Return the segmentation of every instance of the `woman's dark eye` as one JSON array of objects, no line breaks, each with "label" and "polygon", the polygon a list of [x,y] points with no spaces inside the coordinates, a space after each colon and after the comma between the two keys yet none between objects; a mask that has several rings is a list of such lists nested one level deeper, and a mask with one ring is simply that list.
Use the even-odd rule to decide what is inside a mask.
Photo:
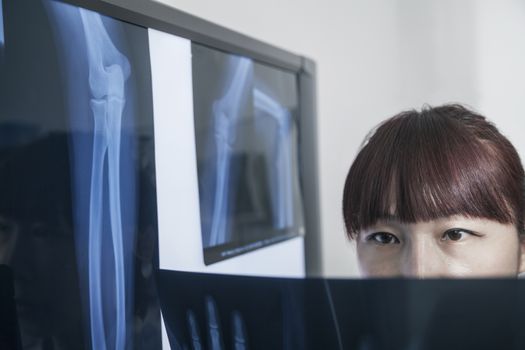
[{"label": "woman's dark eye", "polygon": [[473,232],[463,229],[455,229],[457,228],[448,230],[443,234],[442,239],[444,241],[460,241],[466,238],[466,236],[470,235],[474,235]]},{"label": "woman's dark eye", "polygon": [[386,232],[378,232],[370,235],[366,238],[367,240],[368,241],[379,244],[383,245],[392,244],[399,244],[400,242],[398,238],[394,235]]}]

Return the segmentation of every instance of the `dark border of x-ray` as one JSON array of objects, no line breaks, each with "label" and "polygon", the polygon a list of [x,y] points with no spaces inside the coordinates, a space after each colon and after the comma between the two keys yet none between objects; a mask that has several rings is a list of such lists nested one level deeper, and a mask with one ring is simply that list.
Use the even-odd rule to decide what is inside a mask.
[{"label": "dark border of x-ray", "polygon": [[320,200],[318,183],[319,179],[317,147],[316,65],[313,60],[290,52],[204,20],[166,5],[149,0],[54,0],[86,8],[117,19],[141,26],[173,34],[212,48],[229,53],[249,57],[255,61],[261,63],[290,71],[297,76],[299,96],[299,169],[301,189],[304,202],[305,234],[305,257],[306,275],[311,276],[321,276],[322,271],[321,258],[321,241],[320,232],[321,228],[319,204]]},{"label": "dark border of x-ray", "polygon": [[204,261],[205,265],[208,265],[241,255],[249,252],[263,248],[276,244],[281,243],[285,241],[299,236],[299,234],[294,232],[287,232],[287,233],[248,242],[230,242],[216,246],[209,247],[204,249]]}]

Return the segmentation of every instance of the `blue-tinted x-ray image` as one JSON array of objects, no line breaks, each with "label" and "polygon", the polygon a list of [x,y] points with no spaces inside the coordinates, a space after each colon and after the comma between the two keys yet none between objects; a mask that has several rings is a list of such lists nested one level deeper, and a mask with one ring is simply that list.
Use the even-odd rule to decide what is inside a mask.
[{"label": "blue-tinted x-ray image", "polygon": [[210,226],[211,231],[206,246],[214,246],[226,243],[228,239],[226,227],[227,219],[227,210],[228,204],[226,200],[229,189],[230,161],[234,149],[235,137],[237,132],[236,128],[241,123],[243,98],[247,97],[252,69],[252,64],[247,58],[232,57],[230,60],[230,66],[233,73],[229,84],[224,94],[221,98],[214,101],[213,106],[214,135],[216,151],[215,191],[212,221]]},{"label": "blue-tinted x-ray image", "polygon": [[[89,270],[89,287],[92,340],[93,347],[103,349],[107,347],[104,331],[102,287],[102,231],[111,232],[113,250],[115,281],[116,340],[115,349],[124,349],[126,333],[126,298],[124,257],[120,185],[120,139],[122,114],[126,100],[125,91],[125,83],[130,74],[129,61],[114,46],[102,22],[100,15],[86,10],[80,10],[81,21],[85,35],[89,70],[89,83],[91,95],[90,105],[92,110],[94,123],[90,189],[88,262]],[[104,182],[107,176],[109,204],[109,210],[104,213],[103,206]],[[103,230],[104,214],[109,215],[110,226],[108,230]],[[107,158],[107,171],[104,169]]]},{"label": "blue-tinted x-ray image", "polygon": [[[265,118],[269,118],[276,126],[272,136],[268,140],[268,144],[271,147],[268,158],[272,160],[269,165],[270,171],[269,175],[271,188],[271,204],[273,217],[274,227],[278,229],[285,229],[294,225],[294,185],[292,182],[294,178],[293,169],[293,162],[292,151],[290,142],[293,122],[291,114],[286,108],[281,105],[261,88],[254,88],[253,94],[256,117],[257,130],[264,130],[263,126]],[[261,135],[263,138],[269,135]]]},{"label": "blue-tinted x-ray image", "polygon": [[194,108],[201,224],[205,263],[209,264],[296,236],[302,233],[303,222],[297,158],[298,142],[296,114],[297,110],[297,86],[294,74],[261,65],[243,57],[227,54],[194,44],[192,44],[193,66]]},{"label": "blue-tinted x-ray image", "polygon": [[[28,313],[21,316],[23,347],[34,349],[135,349],[160,347],[160,318],[152,272],[156,264],[157,233],[153,151],[153,114],[147,29],[107,17],[95,12],[53,0],[18,0],[3,2],[7,41],[12,43],[5,52],[1,68],[0,134],[11,134],[0,143],[1,186],[8,195],[0,199],[0,222],[4,222],[6,243],[0,239],[0,259],[13,267],[16,291],[20,291],[23,308]],[[47,266],[46,271],[35,270],[32,265]],[[23,292],[29,289],[42,290],[42,294]],[[51,290],[65,291],[53,296]]]},{"label": "blue-tinted x-ray image", "polygon": [[3,7],[2,0],[0,0],[0,47],[3,47],[5,42],[4,34],[4,30],[3,11]]},{"label": "blue-tinted x-ray image", "polygon": [[525,304],[521,302],[525,286],[524,281],[515,279],[461,280],[435,279],[431,280],[391,279],[366,280],[348,279],[259,277],[196,273],[160,270],[158,276],[160,301],[171,349],[185,349],[314,350],[323,349],[354,350],[396,350],[419,349],[432,350],[455,349],[513,349],[525,349],[525,333],[522,326],[525,320]]}]

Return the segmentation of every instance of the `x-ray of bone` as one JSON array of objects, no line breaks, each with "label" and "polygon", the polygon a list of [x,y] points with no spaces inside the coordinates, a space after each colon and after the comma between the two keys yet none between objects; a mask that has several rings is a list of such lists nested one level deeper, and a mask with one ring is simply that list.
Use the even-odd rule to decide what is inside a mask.
[{"label": "x-ray of bone", "polygon": [[[189,338],[193,349],[202,349],[207,348],[211,350],[223,350],[227,349],[224,339],[229,337],[225,335],[220,323],[220,315],[215,300],[210,296],[206,296],[204,301],[206,313],[206,321],[205,334],[201,334],[197,317],[194,311],[190,309],[186,312],[187,318],[187,326],[189,333]],[[231,345],[231,349],[236,350],[248,350],[246,329],[242,315],[238,310],[231,311],[231,339],[226,339]],[[172,334],[173,349],[186,348],[188,344],[180,344],[181,340]]]},{"label": "x-ray of bone", "polygon": [[233,57],[230,62],[232,69],[232,76],[230,81],[223,96],[213,103],[213,117],[217,157],[215,191],[211,232],[207,246],[214,246],[225,243],[228,240],[226,226],[227,216],[227,207],[228,203],[226,198],[229,188],[230,159],[234,149],[234,144],[236,140],[237,127],[241,120],[240,109],[243,96],[248,93],[249,74],[252,70],[252,63],[246,58]]},{"label": "x-ray of bone", "polygon": [[[84,164],[85,168],[90,169],[89,196],[88,212],[81,215],[87,215],[87,276],[90,334],[91,344],[94,349],[126,349],[127,314],[130,308],[126,300],[132,294],[126,291],[126,279],[131,278],[130,270],[126,271],[121,202],[121,133],[123,113],[126,102],[126,84],[131,74],[129,61],[116,47],[105,26],[100,15],[94,12],[82,9],[75,9],[66,5],[52,3],[57,20],[61,20],[63,16],[69,16],[71,25],[80,25],[74,32],[78,33],[82,32],[83,36],[78,38],[86,53],[87,79],[83,81],[87,86],[88,99],[93,127],[90,163]],[[112,259],[112,268],[108,273],[108,266],[103,262]],[[106,286],[113,281],[114,285]]]},{"label": "x-ray of bone", "polygon": [[[525,306],[522,302],[524,282],[509,279],[467,280],[431,280],[389,279],[368,280],[348,279],[260,277],[194,273],[161,270],[158,277],[160,298],[172,349],[218,349],[243,349],[257,350],[334,349],[344,350],[415,349],[524,349],[525,337],[521,326],[525,320]],[[465,331],[467,323],[474,331]],[[245,341],[239,343],[236,333]]]},{"label": "x-ray of bone", "polygon": [[[87,10],[79,9],[84,32],[89,64],[89,83],[91,95],[90,103],[94,120],[93,155],[91,169],[89,222],[89,288],[92,344],[94,348],[103,349],[107,347],[104,325],[102,301],[102,252],[103,216],[109,214],[112,240],[116,285],[115,291],[116,331],[115,349],[124,349],[126,334],[126,304],[124,259],[120,196],[120,145],[121,120],[125,102],[125,84],[130,74],[129,62],[113,44],[99,14]],[[104,213],[103,206],[104,177],[107,178],[109,201],[109,212]]]},{"label": "x-ray of bone", "polygon": [[[60,206],[71,218],[71,235],[74,245],[66,252],[66,247],[49,250],[42,246],[38,255],[54,254],[78,274],[77,284],[66,288],[77,293],[79,310],[70,308],[71,316],[83,325],[83,337],[76,334],[66,348],[117,349],[160,348],[160,321],[152,271],[155,264],[155,247],[157,242],[155,180],[153,161],[153,118],[147,29],[139,27],[61,2],[48,0],[20,0],[4,2],[4,22],[9,28],[7,41],[18,42],[7,54],[9,59],[2,62],[7,82],[2,82],[2,99],[1,114],[0,132],[9,124],[10,130],[31,131],[26,137],[9,141],[9,147],[30,143],[49,132],[60,132],[65,141],[58,151],[69,158],[68,166],[55,169],[57,176],[66,171],[70,181],[62,183],[71,193],[71,202],[64,201]],[[23,341],[35,348],[32,341],[37,336],[53,338],[55,330],[44,332],[44,324],[32,316],[33,322],[21,320]],[[50,312],[48,324],[72,322]],[[22,93],[13,86],[32,86],[24,96],[28,100],[22,103]],[[46,350],[56,348],[44,338]],[[21,17],[29,19],[22,29]],[[38,301],[29,300],[36,308]],[[58,290],[67,286],[54,285]],[[28,168],[32,158],[27,157]],[[29,248],[17,247],[22,251]]]},{"label": "x-ray of bone", "polygon": [[260,118],[272,118],[278,126],[273,139],[268,140],[272,145],[272,164],[270,165],[271,173],[271,195],[274,227],[278,229],[284,229],[293,225],[294,213],[292,175],[292,164],[291,149],[289,144],[292,122],[290,112],[267,94],[258,88],[254,88],[254,104],[256,111],[256,121]]},{"label": "x-ray of bone", "polygon": [[5,44],[4,28],[3,13],[3,5],[2,0],[0,0],[0,48],[2,48]]},{"label": "x-ray of bone", "polygon": [[297,91],[294,75],[274,68],[265,68],[249,59],[219,52],[193,44],[194,107],[202,236],[206,263],[210,263],[247,252],[300,234],[303,223],[299,184],[297,153],[297,126],[294,114],[297,107]]}]

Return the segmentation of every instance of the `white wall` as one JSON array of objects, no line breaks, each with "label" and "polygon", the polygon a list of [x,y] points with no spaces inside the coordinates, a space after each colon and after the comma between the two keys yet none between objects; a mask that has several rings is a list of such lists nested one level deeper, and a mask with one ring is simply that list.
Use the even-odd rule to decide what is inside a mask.
[{"label": "white wall", "polygon": [[180,0],[160,0],[165,3],[192,14],[272,44],[314,59],[318,66],[318,105],[324,273],[331,276],[354,276],[357,272],[353,247],[345,238],[341,210],[341,195],[346,173],[364,136],[377,123],[403,109],[421,107],[423,103],[437,104],[448,102],[465,103],[485,114],[514,142],[525,159],[525,137],[520,136],[525,129],[524,109],[521,104],[525,99],[525,3],[520,0],[499,1],[455,0],[424,1],[416,0],[328,0],[322,3],[312,0],[275,0],[257,1],[229,0],[216,1]]}]

